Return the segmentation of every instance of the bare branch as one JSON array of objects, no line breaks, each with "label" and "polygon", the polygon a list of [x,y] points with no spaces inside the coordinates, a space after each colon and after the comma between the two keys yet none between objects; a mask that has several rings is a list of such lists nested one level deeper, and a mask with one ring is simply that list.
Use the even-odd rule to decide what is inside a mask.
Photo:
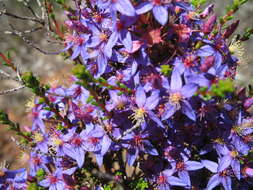
[{"label": "bare branch", "polygon": [[36,22],[42,25],[46,24],[43,22],[45,21],[40,20],[37,18],[33,17],[29,17],[16,15],[7,11],[5,8],[4,10],[0,10],[0,16],[3,15],[4,15],[14,18],[22,20],[31,21]]},{"label": "bare branch", "polygon": [[12,93],[22,89],[26,87],[23,85],[24,86],[20,86],[16,88],[6,90],[2,91],[0,91],[0,95],[4,95]]},{"label": "bare branch", "polygon": [[[29,34],[35,32],[36,32],[43,29],[43,27],[36,27],[38,28],[33,28],[29,30],[26,30],[21,33],[25,34]],[[16,33],[12,31],[6,31],[3,33],[8,34],[12,34],[12,35]]]},{"label": "bare branch", "polygon": [[24,0],[22,1],[24,5],[24,7],[25,5],[36,18],[41,19],[40,17],[33,9],[30,5],[30,1],[28,0]]},{"label": "bare branch", "polygon": [[30,40],[23,34],[23,32],[18,31],[15,29],[14,28],[12,25],[10,25],[12,29],[13,30],[11,34],[15,35],[19,37],[28,45],[42,53],[48,55],[56,55],[60,53],[58,52],[48,52],[38,47]]}]

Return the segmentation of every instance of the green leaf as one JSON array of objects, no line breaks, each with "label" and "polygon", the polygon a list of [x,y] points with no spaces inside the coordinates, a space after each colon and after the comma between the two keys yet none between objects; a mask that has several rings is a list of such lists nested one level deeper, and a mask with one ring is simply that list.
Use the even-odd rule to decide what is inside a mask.
[{"label": "green leaf", "polygon": [[172,71],[172,67],[169,65],[161,65],[160,69],[161,67],[161,73],[166,76],[169,76]]},{"label": "green leaf", "polygon": [[206,0],[191,0],[190,2],[193,6],[197,8],[204,4],[205,2],[206,4]]}]

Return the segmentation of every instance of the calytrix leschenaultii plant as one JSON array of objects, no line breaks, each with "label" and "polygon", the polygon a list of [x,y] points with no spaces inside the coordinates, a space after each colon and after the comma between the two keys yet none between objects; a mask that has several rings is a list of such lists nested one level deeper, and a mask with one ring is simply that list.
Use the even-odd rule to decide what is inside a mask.
[{"label": "calytrix leschenaultii plant", "polygon": [[[11,170],[3,168],[0,173],[0,189],[48,189],[52,190],[75,189],[158,189],[162,190],[177,189],[213,189],[218,186],[222,187],[226,190],[235,189],[250,189],[253,182],[252,143],[253,119],[250,111],[253,103],[252,93],[243,88],[236,87],[234,83],[237,67],[244,59],[242,44],[253,33],[253,29],[247,29],[243,35],[232,36],[240,21],[232,21],[233,15],[247,0],[235,0],[227,10],[227,14],[219,19],[213,12],[214,5],[210,5],[203,10],[199,9],[203,1],[163,0],[95,0],[73,1],[75,5],[71,8],[62,1],[57,1],[66,11],[65,30],[61,30],[54,16],[50,17],[56,27],[55,34],[64,41],[65,47],[61,52],[75,63],[71,82],[66,86],[60,85],[54,86],[44,85],[30,72],[20,73],[20,78],[24,86],[31,89],[36,96],[32,110],[32,124],[29,131],[23,131],[18,124],[10,120],[6,112],[0,111],[0,120],[2,124],[7,125],[19,135],[21,144],[29,148],[29,169]],[[10,58],[0,53],[6,65],[17,71]]]}]

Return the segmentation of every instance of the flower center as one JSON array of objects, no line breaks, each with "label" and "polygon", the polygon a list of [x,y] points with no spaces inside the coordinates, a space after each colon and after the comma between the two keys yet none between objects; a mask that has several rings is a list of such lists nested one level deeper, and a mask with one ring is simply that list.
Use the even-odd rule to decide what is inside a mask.
[{"label": "flower center", "polygon": [[157,6],[162,4],[161,0],[152,0],[153,5]]},{"label": "flower center", "polygon": [[184,62],[185,67],[193,67],[194,65],[195,56],[191,55],[189,56],[188,56],[185,58],[183,64]]},{"label": "flower center", "polygon": [[134,142],[136,146],[140,146],[141,145],[143,140],[141,136],[140,135],[136,135],[135,137],[134,135]]},{"label": "flower center", "polygon": [[37,157],[33,157],[32,161],[36,166],[37,164],[37,166],[41,164],[41,159]]},{"label": "flower center", "polygon": [[74,137],[76,138],[73,138],[71,142],[73,143],[71,144],[74,144],[76,146],[80,146],[82,143],[82,139],[78,137]]},{"label": "flower center", "polygon": [[157,184],[161,185],[159,184],[165,184],[166,182],[166,177],[164,175],[160,175],[157,180]]},{"label": "flower center", "polygon": [[34,138],[35,141],[38,142],[42,142],[44,138],[42,134],[38,133],[35,133]]},{"label": "flower center", "polygon": [[50,175],[52,176],[48,176],[50,183],[50,184],[54,184],[57,183],[58,179],[54,176]]},{"label": "flower center", "polygon": [[100,40],[103,42],[107,41],[108,39],[108,35],[104,33],[101,33],[99,36]]},{"label": "flower center", "polygon": [[101,23],[102,22],[102,18],[103,18],[101,14],[98,13],[94,13],[93,17],[96,22]]},{"label": "flower center", "polygon": [[238,156],[238,152],[234,150],[235,151],[231,151],[230,154],[233,158],[236,158]]},{"label": "flower center", "polygon": [[146,111],[143,107],[141,108],[139,108],[134,110],[134,114],[132,116],[133,120],[137,121],[138,122],[143,122],[145,117]]},{"label": "flower center", "polygon": [[63,144],[63,142],[60,138],[54,137],[53,139],[52,137],[52,142],[53,144],[58,146]]},{"label": "flower center", "polygon": [[179,104],[179,103],[183,98],[181,94],[182,93],[177,92],[176,93],[172,93],[169,98],[169,101],[173,104]]},{"label": "flower center", "polygon": [[117,107],[120,111],[121,110],[125,107],[126,102],[124,100],[120,99],[120,101],[119,99],[117,103]]},{"label": "flower center", "polygon": [[185,165],[184,162],[178,162],[176,165],[176,169],[180,171],[181,171],[185,169]]},{"label": "flower center", "polygon": [[80,45],[79,46],[83,44],[85,41],[86,40],[79,36],[74,36],[70,34],[66,36],[66,42],[72,42],[76,45]]},{"label": "flower center", "polygon": [[98,144],[99,140],[99,138],[95,137],[90,137],[89,140],[90,143],[94,145]]}]

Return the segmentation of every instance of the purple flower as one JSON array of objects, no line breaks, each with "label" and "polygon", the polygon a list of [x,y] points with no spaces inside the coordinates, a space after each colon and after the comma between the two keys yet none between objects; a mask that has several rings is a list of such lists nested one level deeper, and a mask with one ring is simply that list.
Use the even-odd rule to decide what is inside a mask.
[{"label": "purple flower", "polygon": [[134,113],[133,112],[132,117],[136,122],[136,124],[142,124],[146,125],[146,122],[145,117],[147,116],[161,127],[164,127],[161,121],[160,120],[152,110],[154,110],[158,104],[160,99],[159,95],[159,91],[157,90],[152,91],[150,96],[147,98],[146,94],[143,88],[144,87],[139,86],[136,91],[135,96],[135,101],[138,107],[133,109]]},{"label": "purple flower", "polygon": [[30,154],[30,158],[29,162],[30,166],[30,173],[28,173],[32,176],[36,176],[36,174],[39,169],[43,169],[43,170],[47,171],[46,163],[47,164],[51,162],[51,161],[49,157],[47,156],[45,156],[41,154],[39,154],[35,152],[31,152]]},{"label": "purple flower", "polygon": [[124,15],[131,16],[135,16],[135,10],[130,0],[110,0],[106,1],[102,0],[103,1],[99,0],[97,4],[102,8],[108,8],[115,17],[116,11],[117,11]]},{"label": "purple flower", "polygon": [[155,18],[161,25],[165,25],[167,23],[168,19],[168,14],[167,7],[163,5],[162,0],[150,0],[145,2],[144,2],[138,5],[136,9],[136,13],[139,14],[143,14],[151,10],[152,10],[153,14]]},{"label": "purple flower", "polygon": [[169,95],[169,100],[165,105],[165,109],[162,116],[162,120],[165,120],[169,118],[178,110],[182,109],[182,112],[190,119],[195,121],[196,119],[195,111],[192,108],[190,104],[187,100],[189,98],[193,96],[196,91],[198,87],[199,86],[193,83],[190,83],[183,86],[183,82],[180,74],[175,68],[172,73],[170,84],[170,86],[166,81],[164,88],[168,89]]},{"label": "purple flower", "polygon": [[232,190],[231,185],[232,185],[232,181],[230,176],[228,170],[224,170],[219,172],[218,169],[218,164],[212,161],[208,160],[202,160],[202,164],[209,170],[213,173],[216,173],[209,179],[206,190],[211,190],[213,189],[220,184],[222,184],[225,190]]},{"label": "purple flower", "polygon": [[0,189],[5,189],[9,190],[14,189],[24,189],[28,186],[26,184],[27,172],[25,168],[20,169],[16,170],[9,170],[5,168],[4,168],[0,170]]},{"label": "purple flower", "polygon": [[217,171],[220,172],[226,169],[231,165],[233,171],[236,177],[237,177],[239,181],[241,177],[240,172],[240,162],[238,158],[239,154],[236,150],[234,150],[230,151],[226,146],[222,146],[222,148],[220,148],[220,152],[223,155],[220,160]]},{"label": "purple flower", "polygon": [[106,135],[105,136],[105,131],[100,126],[96,125],[94,125],[90,123],[86,125],[86,129],[82,131],[80,135],[84,141],[84,149],[89,152],[93,152],[97,160],[98,165],[100,165],[101,166],[103,162],[103,157],[104,155],[108,150],[110,148],[111,142],[110,138]]},{"label": "purple flower", "polygon": [[57,169],[52,173],[51,173],[45,177],[47,178],[39,182],[40,185],[44,187],[49,187],[49,190],[57,190],[64,189],[65,184],[63,180],[62,175],[63,174],[61,169]]},{"label": "purple flower", "polygon": [[172,163],[172,167],[176,169],[174,170],[177,171],[179,178],[183,181],[190,187],[191,187],[191,183],[190,176],[188,171],[193,171],[201,169],[204,167],[202,163],[195,161],[188,160],[188,157],[184,156],[184,161],[179,161],[175,163]]},{"label": "purple flower", "polygon": [[110,111],[115,110],[113,111],[118,110],[123,110],[126,106],[128,102],[128,100],[126,96],[124,95],[120,95],[119,97],[118,92],[119,91],[114,90],[110,90],[112,91],[109,91],[110,97],[111,98],[109,102],[106,104],[106,108]]},{"label": "purple flower", "polygon": [[187,185],[186,183],[177,177],[173,176],[172,176],[174,172],[174,170],[172,169],[167,169],[160,173],[160,174],[157,178],[156,182],[158,186],[158,189],[161,190],[170,190],[170,186],[177,186],[186,187]]},{"label": "purple flower", "polygon": [[[110,46],[105,49],[109,50],[113,49],[112,48],[116,43],[118,39],[119,39],[121,43],[125,46],[126,50],[131,51],[133,46],[133,44],[131,34],[127,27],[129,27],[136,21],[133,17],[121,16],[120,19],[115,22],[112,31],[113,31],[108,41],[108,45],[106,46]],[[108,57],[111,57],[112,53],[110,52],[107,53]],[[109,43],[110,42],[112,43]]]},{"label": "purple flower", "polygon": [[63,152],[67,155],[75,160],[76,160],[77,164],[80,168],[83,166],[85,158],[85,152],[84,145],[85,147],[84,140],[82,137],[82,134],[78,134],[75,127],[73,127],[73,128],[69,130],[68,134],[67,134],[63,137],[64,139],[64,141],[68,141],[68,143],[64,144],[63,148]]},{"label": "purple flower", "polygon": [[87,43],[89,39],[90,35],[88,34],[83,34],[79,35],[76,34],[72,35],[68,35],[66,38],[67,47],[62,51],[66,51],[71,48],[74,48],[73,53],[71,57],[71,59],[75,59],[76,58],[81,54],[81,58],[82,56],[83,60],[86,60],[88,56],[87,49]]},{"label": "purple flower", "polygon": [[155,149],[151,143],[147,140],[148,136],[148,134],[139,134],[131,133],[123,137],[124,143],[123,141],[123,146],[128,149],[127,154],[127,163],[131,166],[133,165],[140,152],[143,152],[152,155],[157,156],[158,154],[157,150]]}]

